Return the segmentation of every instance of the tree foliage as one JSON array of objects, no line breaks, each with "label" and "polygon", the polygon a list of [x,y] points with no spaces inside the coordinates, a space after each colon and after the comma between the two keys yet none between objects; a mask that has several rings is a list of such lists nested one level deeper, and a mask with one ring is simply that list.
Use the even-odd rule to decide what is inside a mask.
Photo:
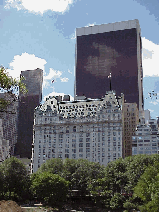
[{"label": "tree foliage", "polygon": [[46,161],[46,162],[42,164],[40,168],[38,170],[39,173],[45,172],[49,172],[53,174],[57,174],[62,175],[63,169],[63,163],[62,159],[58,158],[53,158]]},{"label": "tree foliage", "polygon": [[13,157],[6,159],[0,166],[0,172],[2,176],[3,182],[1,186],[3,187],[3,194],[6,196],[5,194],[9,194],[9,198],[11,198],[12,193],[13,195],[13,197],[17,197],[19,201],[20,200],[25,199],[30,197],[27,196],[31,193],[29,192],[30,182],[30,178],[25,166],[21,161],[14,157]]},{"label": "tree foliage", "polygon": [[151,166],[147,167],[144,173],[140,178],[137,184],[134,189],[134,197],[137,197],[141,199],[143,204],[139,205],[140,212],[141,211],[153,212],[157,212],[159,207],[159,168],[159,163],[158,163],[153,166]]},{"label": "tree foliage", "polygon": [[54,159],[47,160],[46,163],[42,164],[40,168],[39,168],[37,172],[40,173],[45,172],[49,172],[53,174],[58,174],[66,180],[70,182],[70,190],[80,190],[83,195],[84,195],[90,192],[89,191],[88,186],[91,181],[91,180],[96,179],[103,177],[104,177],[104,167],[97,163],[89,162],[88,160],[84,159],[76,159],[78,160],[70,159],[65,159],[63,162],[62,160],[57,158],[52,158]]},{"label": "tree foliage", "polygon": [[42,202],[47,205],[54,206],[60,206],[66,199],[66,197],[68,193],[69,182],[67,181],[63,178],[56,174],[54,174],[47,172],[41,172],[43,173],[39,173],[33,174],[32,179],[32,185],[31,187],[35,195],[37,196],[38,200]]},{"label": "tree foliage", "polygon": [[[17,87],[19,87],[20,92],[24,93],[24,94],[28,92],[27,88],[26,90],[26,85],[22,82],[26,79],[23,77],[22,76],[20,80],[17,80],[13,78],[8,74],[6,69],[4,67],[0,67],[0,87],[4,89],[7,93],[12,93],[14,88]],[[2,98],[0,98],[0,108],[1,110],[6,108],[11,102],[9,100],[5,100]]]}]

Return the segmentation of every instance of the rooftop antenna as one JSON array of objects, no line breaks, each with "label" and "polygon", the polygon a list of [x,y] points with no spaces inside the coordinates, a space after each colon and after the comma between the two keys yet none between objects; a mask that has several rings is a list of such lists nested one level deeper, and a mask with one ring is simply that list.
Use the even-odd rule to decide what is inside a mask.
[{"label": "rooftop antenna", "polygon": [[111,71],[108,77],[110,80],[110,92],[111,90]]}]

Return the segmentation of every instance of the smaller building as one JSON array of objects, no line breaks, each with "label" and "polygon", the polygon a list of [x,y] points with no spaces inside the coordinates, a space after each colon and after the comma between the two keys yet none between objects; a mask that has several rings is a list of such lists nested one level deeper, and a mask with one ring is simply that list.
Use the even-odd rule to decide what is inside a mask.
[{"label": "smaller building", "polygon": [[3,134],[2,119],[0,119],[0,162],[2,162],[6,159],[10,157],[10,153],[9,149],[10,151],[9,140],[4,139]]},{"label": "smaller building", "polygon": [[123,107],[124,121],[124,136],[123,153],[123,157],[131,156],[132,154],[132,136],[135,135],[136,128],[138,123],[139,123],[139,113],[138,108],[136,103],[124,103]]},{"label": "smaller building", "polygon": [[10,150],[10,154],[13,155],[14,155],[14,147],[17,142],[17,131],[18,113],[18,107],[19,101],[16,96],[15,94],[11,93],[0,93],[0,99],[4,100],[8,102],[8,104],[6,108],[1,107],[0,110],[0,118],[2,121],[3,137],[4,139],[9,141]]},{"label": "smaller building", "polygon": [[157,120],[153,119],[150,119],[147,126],[145,123],[144,117],[141,121],[140,125],[137,126],[136,132],[134,136],[132,136],[132,155],[143,154],[149,154],[149,155],[153,154],[157,154],[159,149],[159,133],[158,129]]},{"label": "smaller building", "polygon": [[151,119],[150,112],[148,109],[146,110],[144,110],[145,122],[145,124],[148,124],[149,120]]}]

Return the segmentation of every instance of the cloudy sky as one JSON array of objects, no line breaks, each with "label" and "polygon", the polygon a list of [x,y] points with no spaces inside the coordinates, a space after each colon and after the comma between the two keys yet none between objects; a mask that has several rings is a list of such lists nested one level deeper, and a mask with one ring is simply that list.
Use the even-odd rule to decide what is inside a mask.
[{"label": "cloudy sky", "polygon": [[[75,60],[75,28],[97,24],[103,24],[134,19],[138,19],[140,24],[141,30],[143,53],[144,92],[145,108],[150,110],[152,118],[159,116],[159,30],[159,1],[157,0],[98,0],[13,0],[0,0],[0,64],[7,68],[10,74],[14,77],[19,77],[21,71],[32,69],[40,68],[44,70],[43,94],[43,101],[47,95],[70,94],[73,99],[74,93],[74,82]],[[148,96],[153,91],[158,94],[158,100],[154,95]],[[51,83],[54,78],[55,82]]]}]

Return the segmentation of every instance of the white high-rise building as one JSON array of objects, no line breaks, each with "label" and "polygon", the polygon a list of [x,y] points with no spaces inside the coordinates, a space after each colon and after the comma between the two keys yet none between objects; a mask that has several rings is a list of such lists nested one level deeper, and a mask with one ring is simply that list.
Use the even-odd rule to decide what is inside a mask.
[{"label": "white high-rise building", "polygon": [[122,94],[121,98],[117,99],[114,91],[108,91],[103,99],[89,99],[77,100],[72,102],[68,101],[61,101],[61,98],[50,97],[46,99],[45,103],[43,105],[36,108],[34,114],[34,128],[31,169],[31,173],[36,172],[42,163],[51,158],[62,158],[60,159],[70,158],[77,159],[82,158],[94,162],[98,162],[103,165],[107,165],[107,163],[116,159],[122,157],[123,127],[123,119],[122,106],[124,103],[124,95]]}]

